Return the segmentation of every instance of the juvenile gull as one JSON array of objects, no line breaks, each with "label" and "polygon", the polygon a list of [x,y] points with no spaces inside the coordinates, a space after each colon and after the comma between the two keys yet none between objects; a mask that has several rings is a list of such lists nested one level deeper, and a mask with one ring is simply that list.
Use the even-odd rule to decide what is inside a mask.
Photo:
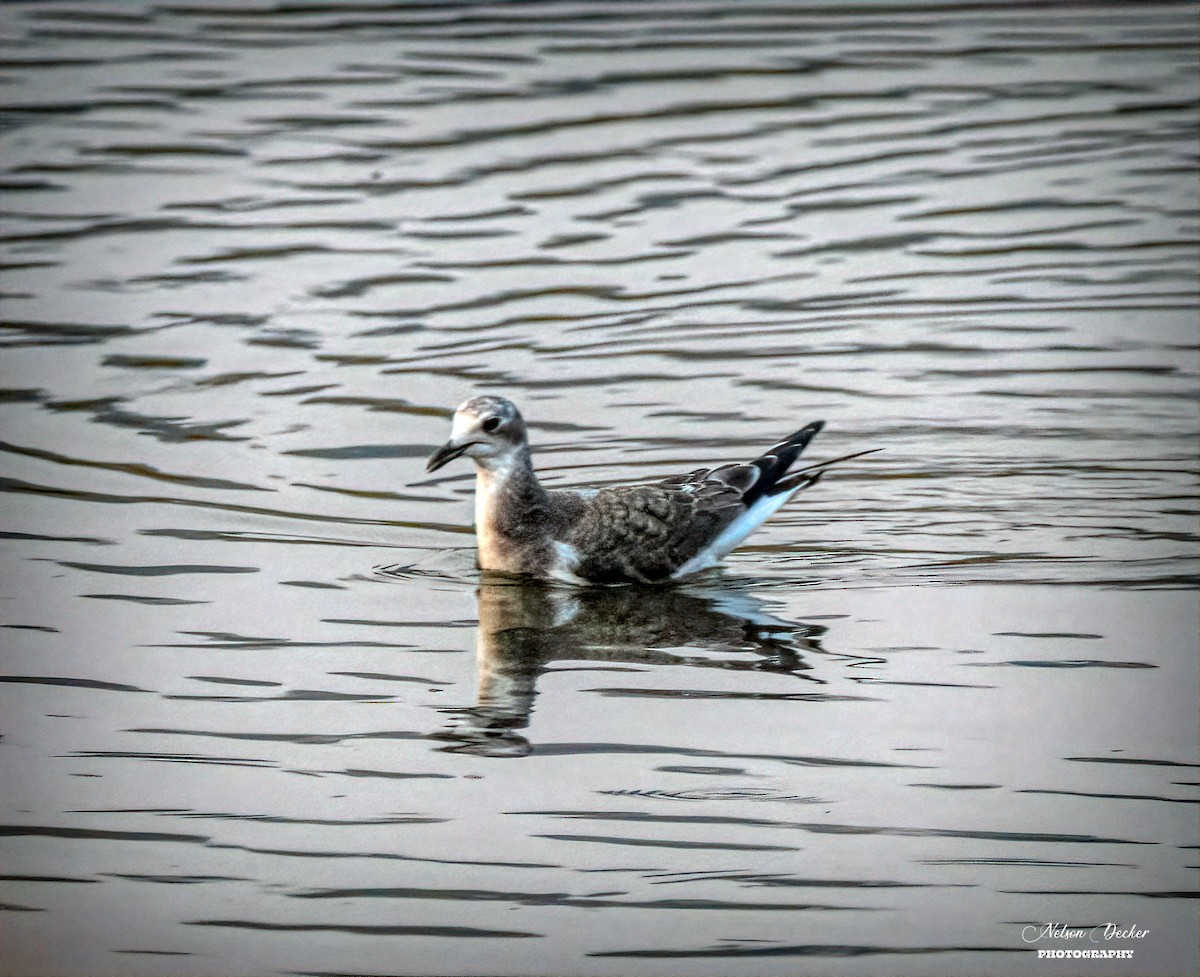
[{"label": "juvenile gull", "polygon": [[749,463],[699,469],[655,482],[587,490],[545,490],[534,472],[524,419],[514,404],[502,397],[484,395],[467,400],[455,411],[451,439],[427,461],[430,473],[462,455],[474,460],[477,471],[475,518],[479,565],[483,569],[559,580],[575,584],[632,582],[651,583],[677,579],[715,565],[796,493],[816,483],[830,461],[788,473],[796,459],[824,424],[815,420]]}]

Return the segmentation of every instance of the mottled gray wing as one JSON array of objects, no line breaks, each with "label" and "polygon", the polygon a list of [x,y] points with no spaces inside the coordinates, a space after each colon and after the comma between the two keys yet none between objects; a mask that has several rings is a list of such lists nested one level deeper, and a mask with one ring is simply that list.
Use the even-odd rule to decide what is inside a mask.
[{"label": "mottled gray wing", "polygon": [[589,500],[585,511],[573,527],[567,541],[580,553],[579,575],[596,582],[640,581],[649,582],[664,580],[701,550],[744,510],[743,492],[758,479],[758,469],[748,465],[734,465],[715,470],[701,469],[656,483],[602,489]]}]

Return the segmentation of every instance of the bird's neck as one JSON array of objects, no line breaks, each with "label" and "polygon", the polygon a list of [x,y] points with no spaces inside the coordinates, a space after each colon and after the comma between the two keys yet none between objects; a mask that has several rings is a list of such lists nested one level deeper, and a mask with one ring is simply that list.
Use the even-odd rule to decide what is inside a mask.
[{"label": "bird's neck", "polygon": [[528,446],[522,446],[507,454],[489,459],[477,465],[475,516],[480,566],[484,569],[513,571],[518,550],[525,546],[545,521],[548,496],[534,472]]}]

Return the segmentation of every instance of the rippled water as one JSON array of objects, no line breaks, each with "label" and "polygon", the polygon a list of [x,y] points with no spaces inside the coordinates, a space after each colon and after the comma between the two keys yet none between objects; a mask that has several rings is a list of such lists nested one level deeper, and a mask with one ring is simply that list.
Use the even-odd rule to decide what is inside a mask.
[{"label": "rippled water", "polygon": [[[4,974],[1195,974],[1197,825],[1197,31],[1194,4],[810,5],[795,3],[6,3],[0,497],[3,535],[0,955]],[[554,484],[604,484],[745,458],[815,417],[828,421],[812,458],[885,449],[840,467],[771,521],[719,572],[674,589],[567,591],[481,578],[474,567],[468,466],[424,476],[423,458],[446,438],[452,406],[479,390],[511,395],[529,416],[542,474]],[[1147,929],[1095,945],[1134,951],[1127,960],[1039,961],[1034,951],[1082,945],[1032,933],[1047,924]]]}]

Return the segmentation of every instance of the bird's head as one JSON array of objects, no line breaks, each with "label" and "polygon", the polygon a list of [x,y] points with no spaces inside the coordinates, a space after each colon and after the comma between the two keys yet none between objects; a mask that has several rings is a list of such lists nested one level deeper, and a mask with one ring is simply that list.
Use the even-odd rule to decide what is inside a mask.
[{"label": "bird's head", "polygon": [[485,395],[472,398],[459,406],[454,415],[451,438],[429,458],[426,468],[431,473],[460,456],[470,457],[479,465],[485,468],[503,467],[527,446],[527,433],[525,423],[516,406],[506,399],[498,396]]}]

